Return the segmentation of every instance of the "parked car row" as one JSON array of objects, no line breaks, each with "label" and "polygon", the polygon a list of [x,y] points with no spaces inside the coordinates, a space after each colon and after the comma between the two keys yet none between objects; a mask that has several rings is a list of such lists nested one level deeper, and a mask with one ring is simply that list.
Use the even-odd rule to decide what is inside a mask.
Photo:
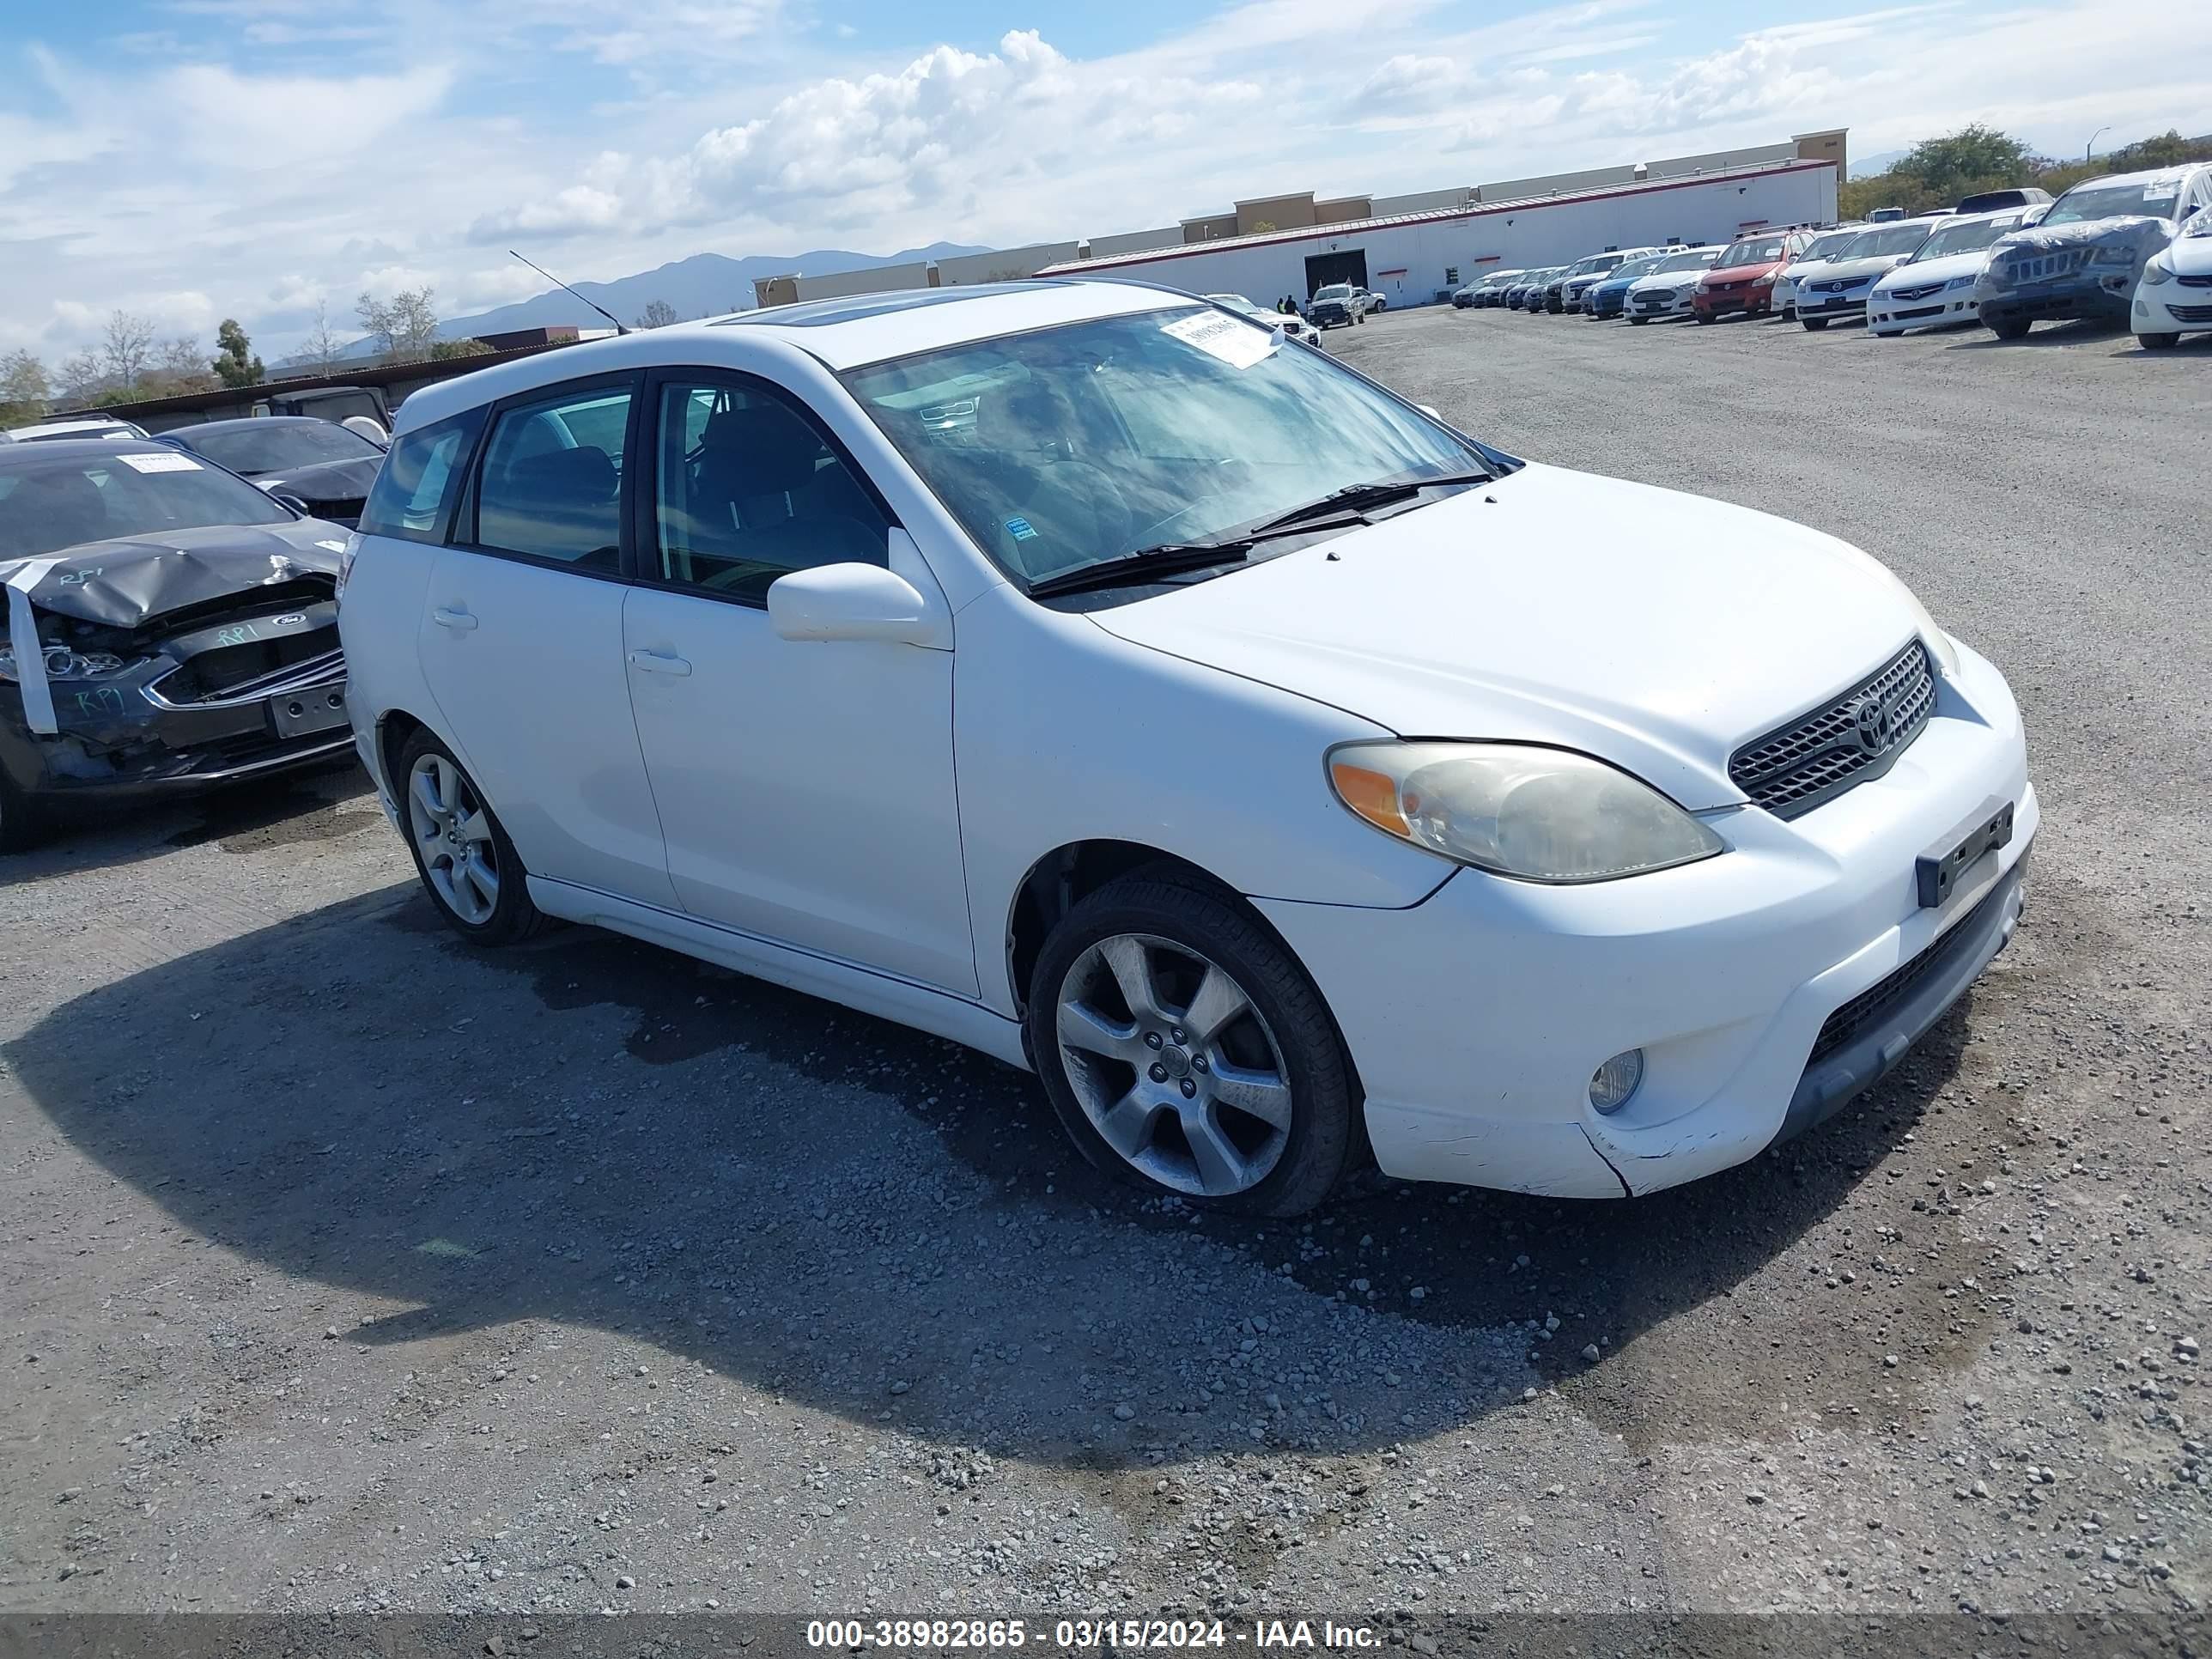
[{"label": "parked car row", "polygon": [[1492,272],[1453,294],[1455,306],[1580,313],[1595,321],[1623,317],[1635,325],[1686,314],[1706,325],[1733,316],[1795,318],[1808,331],[1863,319],[1872,334],[1888,337],[1916,329],[1984,324],[2002,339],[2020,339],[2037,320],[2126,319],[2147,349],[2171,348],[2185,332],[2212,331],[2212,162],[2085,180],[2056,199],[2033,187],[1979,192],[1949,212],[1907,216],[1889,211],[1862,225],[1760,229],[1722,247],[1611,250],[1559,268]]},{"label": "parked car row", "polygon": [[[356,753],[441,918],[472,945],[518,942],[552,917],[609,928],[951,1038],[1030,1070],[1082,1153],[1158,1196],[1284,1215],[1319,1204],[1364,1154],[1389,1175],[1594,1199],[1656,1191],[1741,1162],[1828,1116],[1899,1061],[2012,936],[2039,816],[2017,708],[1999,670],[1943,630],[1893,574],[1835,538],[1741,507],[1523,460],[1291,338],[1279,318],[1135,283],[1068,281],[817,301],[584,343],[446,380],[410,397],[351,533],[304,515],[210,458],[226,447],[82,438],[1,447],[0,839],[17,843],[52,796],[169,791]],[[1163,733],[1206,733],[1207,766],[1162,766]]]}]

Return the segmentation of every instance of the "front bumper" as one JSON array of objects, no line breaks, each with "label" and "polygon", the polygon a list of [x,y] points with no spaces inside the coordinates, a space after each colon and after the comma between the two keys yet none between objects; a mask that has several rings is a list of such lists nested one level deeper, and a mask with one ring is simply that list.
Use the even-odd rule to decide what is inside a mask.
[{"label": "front bumper", "polygon": [[1836,295],[1824,294],[1813,289],[1801,290],[1796,296],[1795,309],[1798,319],[1846,319],[1863,317],[1867,313],[1873,285],[1869,283],[1852,290]]},{"label": "front bumper", "polygon": [[231,701],[177,706],[148,696],[133,683],[54,689],[57,732],[33,732],[25,715],[18,687],[0,687],[0,769],[23,794],[53,802],[80,799],[118,802],[177,793],[255,778],[342,757],[352,744],[343,711],[344,677],[342,669],[305,676],[281,690]]},{"label": "front bumper", "polygon": [[2175,334],[2212,330],[2212,287],[2196,286],[2176,281],[2152,289],[2139,288],[2133,301],[2130,318],[2132,331],[2138,335]]},{"label": "front bumper", "polygon": [[2130,313],[2130,295],[2136,280],[2133,272],[2124,271],[2104,276],[2085,270],[2052,282],[2008,289],[1982,295],[1978,301],[1980,320],[1990,324],[2025,321],[2096,319],[2127,320]]},{"label": "front bumper", "polygon": [[[1256,901],[1320,984],[1346,1039],[1366,1093],[1367,1130],[1385,1173],[1561,1196],[1608,1197],[1655,1191],[1732,1166],[1833,1111],[1902,1055],[2007,942],[2020,912],[2021,866],[2040,820],[2015,703],[1994,667],[1962,647],[1960,675],[1941,684],[1936,715],[1889,771],[1790,823],[1749,807],[1711,819],[1732,850],[1701,863],[1620,882],[1551,888],[1459,871],[1425,902],[1403,911]],[[2015,806],[2011,840],[1971,866],[1941,908],[1922,908],[1914,875],[1918,858],[1992,796]],[[1619,1113],[1601,1116],[1587,1103],[1590,1073],[1613,1054],[1642,1048],[1644,1081]],[[1893,992],[1856,1003],[1856,1024],[1812,1062],[1824,1026],[1887,981]]]},{"label": "front bumper", "polygon": [[1691,308],[1692,293],[1674,289],[1671,290],[1648,291],[1633,294],[1624,313],[1632,318],[1652,319],[1680,315]]},{"label": "front bumper", "polygon": [[1747,286],[1741,289],[1722,291],[1700,289],[1693,292],[1690,302],[1691,309],[1698,314],[1715,318],[1740,313],[1750,316],[1766,315],[1771,310],[1771,286]]},{"label": "front bumper", "polygon": [[1895,335],[1914,329],[1970,324],[1979,320],[1979,307],[1970,288],[1957,289],[1939,287],[1935,292],[1913,295],[1877,289],[1868,300],[1866,308],[1869,332],[1877,335]]}]

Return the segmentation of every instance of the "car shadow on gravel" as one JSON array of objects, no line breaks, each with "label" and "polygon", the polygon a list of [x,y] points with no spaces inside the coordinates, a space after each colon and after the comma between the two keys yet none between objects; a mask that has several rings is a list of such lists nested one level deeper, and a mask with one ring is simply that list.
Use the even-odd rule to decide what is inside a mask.
[{"label": "car shadow on gravel", "polygon": [[[349,757],[259,783],[245,783],[208,793],[121,808],[92,800],[69,803],[49,837],[23,854],[0,859],[0,887],[133,865],[174,849],[217,842],[226,852],[240,853],[337,841],[382,825],[382,813],[373,808],[374,787],[367,774]],[[358,810],[366,799],[373,810]]]},{"label": "car shadow on gravel", "polygon": [[[201,1237],[316,1288],[299,1297],[369,1345],[459,1337],[496,1354],[519,1321],[617,1329],[830,1412],[1037,1460],[1120,1468],[1254,1446],[1255,1433],[1344,1452],[1461,1426],[1518,1400],[1531,1370],[1632,1439],[1650,1421],[1747,1433],[1814,1397],[1835,1411],[1894,1404],[1897,1378],[1869,1362],[1865,1342],[1923,1346],[1915,1366],[1968,1340],[1934,1273],[1898,1281],[1878,1335],[1839,1340],[1836,1305],[1809,1283],[1728,1303],[1812,1227],[1852,1205],[1858,1262],[1906,1208],[1905,1183],[1871,1179],[1959,1067],[1965,1032],[1957,1010],[1886,1083],[1827,1127],[1738,1170],[1638,1201],[1574,1203],[1368,1179],[1322,1214],[1288,1223],[1205,1217],[1136,1194],[1082,1164],[1031,1078],[956,1046],[664,951],[585,928],[558,928],[526,948],[483,954],[451,938],[412,885],[396,885],[234,939],[82,994],[4,1047],[8,1068],[73,1145]],[[294,1367],[321,1333],[266,1332],[267,1364]],[[1916,1196],[1921,1223],[1956,1230]]]}]

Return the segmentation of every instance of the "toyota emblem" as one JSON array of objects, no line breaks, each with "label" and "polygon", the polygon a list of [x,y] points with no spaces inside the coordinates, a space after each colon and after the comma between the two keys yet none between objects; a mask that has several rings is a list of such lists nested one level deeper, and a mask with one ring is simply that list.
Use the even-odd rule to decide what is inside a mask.
[{"label": "toyota emblem", "polygon": [[1869,696],[1859,701],[1851,710],[1853,731],[1859,747],[1867,757],[1879,757],[1889,745],[1894,732],[1890,711],[1879,697]]}]

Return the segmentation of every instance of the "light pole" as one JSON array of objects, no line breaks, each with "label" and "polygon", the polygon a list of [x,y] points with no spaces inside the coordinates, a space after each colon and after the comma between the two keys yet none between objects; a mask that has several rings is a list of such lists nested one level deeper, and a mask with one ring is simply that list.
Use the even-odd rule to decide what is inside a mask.
[{"label": "light pole", "polygon": [[2092,158],[2095,139],[2112,128],[2108,125],[2099,129],[2093,134],[2085,148],[2085,166]]}]

